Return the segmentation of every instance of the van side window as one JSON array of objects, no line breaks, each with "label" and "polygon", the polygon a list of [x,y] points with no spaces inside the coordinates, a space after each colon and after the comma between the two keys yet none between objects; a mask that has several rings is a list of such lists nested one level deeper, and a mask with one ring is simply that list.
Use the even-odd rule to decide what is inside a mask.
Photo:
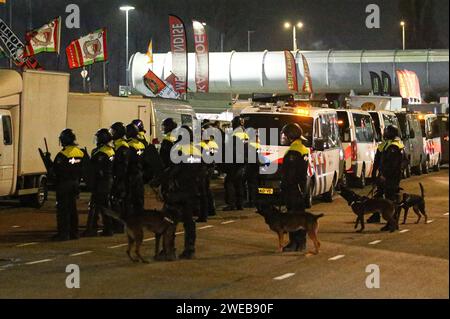
[{"label": "van side window", "polygon": [[367,115],[359,114],[354,113],[356,114],[353,114],[354,126],[355,124],[356,140],[359,142],[373,142],[375,137],[375,134],[373,129],[372,120],[371,116]]},{"label": "van side window", "polygon": [[9,116],[2,116],[3,132],[3,141],[4,145],[12,145],[12,130],[11,117]]},{"label": "van side window", "polygon": [[337,112],[338,116],[338,126],[340,138],[342,142],[347,143],[351,142],[351,135],[348,114],[346,111],[339,111]]},{"label": "van side window", "polygon": [[325,147],[327,149],[336,147],[338,143],[338,132],[336,128],[336,117],[333,115],[324,114],[320,116],[320,121],[322,137],[324,141]]},{"label": "van side window", "polygon": [[428,119],[429,138],[439,138],[440,136],[440,132],[438,120],[437,118],[432,118]]},{"label": "van side window", "polygon": [[370,114],[374,122],[375,129],[376,133],[381,140],[382,135],[380,121],[380,117],[379,119],[378,113],[374,112],[370,112]]}]

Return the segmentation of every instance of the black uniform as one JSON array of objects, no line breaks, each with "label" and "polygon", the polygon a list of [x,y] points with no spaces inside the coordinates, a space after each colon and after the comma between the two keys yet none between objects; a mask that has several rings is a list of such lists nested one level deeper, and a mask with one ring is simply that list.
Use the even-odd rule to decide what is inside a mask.
[{"label": "black uniform", "polygon": [[144,171],[143,175],[144,183],[147,183],[154,179],[158,173],[163,171],[164,167],[157,149],[154,145],[149,143],[145,137],[145,133],[141,131],[138,135],[137,139],[143,144],[145,148],[144,155],[143,169]]},{"label": "black uniform", "polygon": [[399,138],[392,140],[388,140],[382,143],[378,148],[375,158],[372,176],[373,180],[377,182],[377,190],[375,194],[376,197],[382,197],[383,195],[388,199],[397,202],[399,198],[400,185],[402,168],[402,164],[405,157],[404,152],[404,145]]},{"label": "black uniform", "polygon": [[90,172],[90,187],[92,192],[91,203],[92,206],[88,218],[86,234],[94,236],[97,234],[97,221],[100,214],[102,217],[104,229],[103,230],[103,235],[108,236],[113,234],[113,219],[103,213],[104,208],[109,208],[110,198],[113,185],[113,169],[115,152],[111,146],[105,145],[101,145],[92,151]]},{"label": "black uniform", "polygon": [[55,179],[56,185],[57,217],[57,225],[58,233],[56,239],[65,240],[78,238],[78,216],[76,202],[77,197],[79,194],[79,184],[81,179],[84,174],[84,170],[86,167],[87,154],[74,145],[70,145],[63,148],[56,156],[52,166],[53,174]]},{"label": "black uniform", "polygon": [[131,138],[128,142],[129,148],[128,177],[127,209],[128,209],[127,213],[136,214],[141,214],[144,209],[144,156],[145,148],[144,144],[135,138]]},{"label": "black uniform", "polygon": [[171,166],[168,171],[168,185],[166,199],[166,205],[177,211],[179,215],[178,217],[182,220],[185,231],[184,242],[185,247],[184,251],[179,258],[192,258],[195,252],[196,232],[196,226],[193,217],[195,213],[199,211],[199,202],[200,192],[199,187],[200,183],[201,153],[194,145],[182,145],[176,148],[184,156],[190,159],[179,164]]},{"label": "black uniform", "polygon": [[[286,207],[289,212],[304,212],[305,207],[304,192],[307,182],[307,171],[309,163],[309,150],[302,144],[301,140],[295,140],[290,146],[284,157],[281,169],[282,174],[281,185],[282,196],[283,196]],[[306,233],[304,230],[300,230],[289,234],[290,240],[289,248],[296,250],[303,249],[306,243]]]},{"label": "black uniform", "polygon": [[[112,196],[112,203],[115,209],[120,211],[122,215],[126,213],[126,202],[128,190],[128,172],[129,154],[130,152],[128,143],[122,138],[114,140],[114,146],[115,156],[113,164],[113,185],[111,194]],[[114,223],[115,233],[122,230],[121,224],[120,226],[115,220]]]},{"label": "black uniform", "polygon": [[164,166],[164,168],[169,168],[172,164],[170,153],[176,141],[176,138],[170,133],[169,133],[164,136],[162,143],[161,141],[160,153],[160,157],[162,162]]},{"label": "black uniform", "polygon": [[[244,132],[236,132],[229,138],[227,143],[233,143],[233,148],[226,145],[224,155],[232,149],[233,151],[233,163],[225,163],[224,167],[226,175],[224,183],[225,187],[225,200],[227,205],[223,210],[242,210],[243,205],[244,187],[244,177],[248,151],[248,135]],[[245,154],[237,154],[237,152],[241,152],[242,150]],[[243,159],[243,161],[238,162],[237,158]]]}]

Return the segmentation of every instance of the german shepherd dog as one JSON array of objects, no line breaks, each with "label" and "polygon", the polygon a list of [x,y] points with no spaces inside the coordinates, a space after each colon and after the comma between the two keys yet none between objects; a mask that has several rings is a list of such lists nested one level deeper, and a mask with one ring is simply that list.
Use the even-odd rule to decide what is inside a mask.
[{"label": "german shepherd dog", "polygon": [[[148,263],[148,261],[144,259],[140,253],[140,249],[144,238],[144,227],[155,234],[155,260],[162,260],[172,261],[176,259],[175,250],[175,234],[177,224],[170,215],[163,211],[153,210],[144,210],[142,214],[128,214],[124,216],[117,212],[109,209],[104,209],[105,214],[122,222],[125,226],[128,239],[128,245],[127,254],[131,261],[138,262]],[[163,237],[163,252],[159,251],[161,237]],[[133,257],[131,253],[133,245],[135,245],[135,253],[137,258]]]},{"label": "german shepherd dog", "polygon": [[361,227],[357,232],[361,233],[365,230],[364,215],[379,212],[383,218],[388,224],[380,230],[383,231],[388,230],[393,233],[398,227],[395,217],[396,206],[390,201],[386,199],[382,198],[370,198],[356,194],[356,193],[345,187],[341,186],[340,194],[347,202],[357,216],[357,219],[354,227],[356,230],[360,222],[361,223]]},{"label": "german shepherd dog", "polygon": [[428,215],[426,214],[425,207],[425,197],[423,184],[419,183],[420,188],[421,192],[421,195],[410,194],[404,193],[401,201],[399,205],[400,209],[403,208],[405,212],[404,215],[403,224],[405,224],[407,219],[409,209],[412,208],[415,213],[418,217],[416,224],[420,222],[422,215],[425,217],[425,224],[428,220]]},{"label": "german shepherd dog", "polygon": [[309,237],[313,242],[315,250],[312,254],[318,254],[321,245],[318,239],[318,232],[319,226],[318,219],[324,216],[324,214],[316,215],[306,212],[297,212],[283,213],[273,206],[268,206],[263,208],[258,209],[257,213],[263,216],[265,220],[265,222],[271,230],[278,234],[278,247],[281,253],[285,244],[284,237],[285,233],[294,232],[303,229],[306,231]]}]

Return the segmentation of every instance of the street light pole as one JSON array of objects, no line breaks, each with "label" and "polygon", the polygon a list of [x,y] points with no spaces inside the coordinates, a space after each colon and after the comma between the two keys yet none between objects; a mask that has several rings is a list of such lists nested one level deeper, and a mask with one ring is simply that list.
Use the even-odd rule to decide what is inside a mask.
[{"label": "street light pole", "polygon": [[[293,24],[292,27],[292,33],[293,47],[293,51],[297,51],[298,50],[297,37],[297,27],[299,30],[303,28],[303,23],[301,22],[296,23],[298,24]],[[284,25],[286,29],[287,29],[291,28],[291,24],[288,22],[287,21]]]},{"label": "street light pole", "polygon": [[402,44],[403,50],[406,50],[406,23],[403,21],[402,20],[400,24],[402,28]]},{"label": "street light pole", "polygon": [[126,71],[126,83],[127,91],[129,88],[129,79],[128,72],[129,52],[129,11],[134,10],[135,8],[131,6],[123,6],[119,8],[121,11],[125,11],[126,15],[126,63],[125,67]]}]

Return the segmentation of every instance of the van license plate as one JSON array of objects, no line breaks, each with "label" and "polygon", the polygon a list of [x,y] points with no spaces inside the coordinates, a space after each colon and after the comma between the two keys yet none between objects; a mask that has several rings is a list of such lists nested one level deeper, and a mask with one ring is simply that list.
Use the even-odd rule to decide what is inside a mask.
[{"label": "van license plate", "polygon": [[272,195],[274,194],[274,189],[270,188],[259,188],[258,190],[259,194]]}]

